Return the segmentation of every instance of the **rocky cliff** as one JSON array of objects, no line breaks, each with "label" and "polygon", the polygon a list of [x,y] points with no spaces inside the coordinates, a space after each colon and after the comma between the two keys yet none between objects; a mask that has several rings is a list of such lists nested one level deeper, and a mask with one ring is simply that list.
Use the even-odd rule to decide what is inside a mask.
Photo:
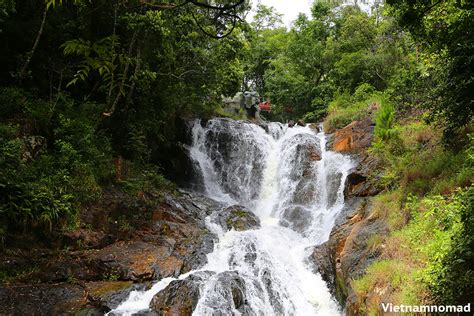
[{"label": "rocky cliff", "polygon": [[[380,256],[379,250],[371,248],[371,236],[388,234],[388,229],[384,220],[380,218],[373,209],[372,204],[373,197],[381,191],[379,184],[379,176],[377,172],[378,161],[367,152],[372,142],[374,125],[369,117],[360,121],[356,121],[337,131],[331,136],[331,140],[328,144],[332,150],[349,154],[358,162],[357,167],[351,170],[346,181],[345,197],[346,201],[345,206],[339,215],[333,228],[328,241],[314,248],[312,259],[315,264],[315,268],[328,284],[332,292],[345,308],[348,315],[357,315],[361,314],[360,298],[357,297],[351,285],[353,280],[363,275],[368,265]],[[372,294],[378,296],[377,292]]]},{"label": "rocky cliff", "polygon": [[[117,190],[112,189],[107,191],[99,202],[92,205],[82,212],[81,227],[56,236],[55,245],[51,244],[42,246],[35,244],[32,248],[22,245],[2,251],[2,271],[12,271],[8,282],[0,286],[0,314],[47,315],[68,313],[89,315],[102,314],[115,307],[128,296],[131,290],[148,287],[151,281],[164,277],[175,276],[200,267],[205,263],[207,253],[212,251],[215,236],[206,229],[204,218],[212,213],[221,211],[223,207],[218,203],[199,195],[182,191],[160,197],[147,196],[133,197]],[[161,201],[155,204],[150,201]]]}]

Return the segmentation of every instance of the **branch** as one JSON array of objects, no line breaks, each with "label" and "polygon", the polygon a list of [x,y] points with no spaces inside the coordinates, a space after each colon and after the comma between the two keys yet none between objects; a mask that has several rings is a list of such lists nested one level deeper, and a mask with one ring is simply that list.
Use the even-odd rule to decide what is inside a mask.
[{"label": "branch", "polygon": [[[232,33],[236,26],[236,20],[237,20],[235,15],[228,15],[233,18],[232,22],[232,26],[231,29],[224,34],[222,35],[217,35],[210,33],[204,29],[204,28],[198,21],[193,12],[192,15],[193,19],[201,31],[206,35],[212,38],[217,39],[222,39],[228,36]],[[217,18],[219,17],[217,17],[213,20],[215,20],[215,23],[217,23]]]},{"label": "branch", "polygon": [[148,6],[155,9],[161,10],[165,10],[174,9],[185,5],[190,2],[190,0],[186,0],[182,3],[178,4],[169,3],[171,4],[158,4],[150,3],[149,1],[145,0],[140,0],[140,5],[138,6]]},{"label": "branch", "polygon": [[212,5],[205,3],[200,2],[196,0],[187,0],[187,2],[189,2],[199,7],[210,9],[225,11],[234,9],[241,5],[246,1],[244,0],[240,0],[233,4],[229,5],[218,6]]}]

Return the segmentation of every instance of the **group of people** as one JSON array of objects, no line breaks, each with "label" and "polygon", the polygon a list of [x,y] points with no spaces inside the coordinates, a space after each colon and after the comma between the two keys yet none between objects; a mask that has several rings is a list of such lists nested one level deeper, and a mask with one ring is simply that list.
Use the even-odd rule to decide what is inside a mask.
[{"label": "group of people", "polygon": [[241,100],[241,105],[246,111],[248,119],[249,118],[256,118],[260,109],[259,108],[258,106],[261,100],[259,93],[255,91],[245,91]]}]

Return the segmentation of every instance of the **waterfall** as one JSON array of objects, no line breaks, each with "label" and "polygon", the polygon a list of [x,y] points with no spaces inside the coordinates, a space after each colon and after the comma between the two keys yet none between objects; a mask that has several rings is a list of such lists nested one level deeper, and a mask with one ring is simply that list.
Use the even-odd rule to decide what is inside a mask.
[{"label": "waterfall", "polygon": [[[219,236],[213,252],[208,255],[208,263],[198,271],[210,271],[200,284],[200,298],[192,315],[338,315],[342,313],[338,305],[331,296],[325,283],[318,274],[314,274],[307,261],[313,247],[327,240],[337,215],[344,205],[344,183],[349,169],[353,166],[351,160],[346,156],[326,150],[326,136],[308,126],[291,128],[279,123],[270,123],[265,126],[225,119],[213,119],[204,124],[197,120],[192,128],[193,144],[189,154],[202,174],[205,195],[229,205],[237,204],[244,205],[260,218],[261,227],[254,230],[224,232],[212,219],[208,218],[208,227]],[[114,315],[129,315],[147,308],[153,296],[175,279],[167,278],[158,282],[149,290],[144,292],[134,291],[127,300],[110,313]],[[236,287],[243,293],[242,303],[236,304],[233,292]],[[182,279],[199,272],[192,271],[178,277]]]}]

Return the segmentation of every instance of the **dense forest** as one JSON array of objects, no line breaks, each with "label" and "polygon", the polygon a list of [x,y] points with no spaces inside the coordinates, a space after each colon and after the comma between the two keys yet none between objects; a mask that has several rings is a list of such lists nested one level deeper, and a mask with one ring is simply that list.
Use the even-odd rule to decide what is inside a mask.
[{"label": "dense forest", "polygon": [[[374,235],[369,244],[381,254],[353,284],[364,313],[376,313],[379,307],[365,300],[366,295],[384,285],[389,287],[393,302],[408,304],[422,303],[467,304],[474,298],[474,272],[472,268],[474,243],[473,183],[474,169],[473,99],[474,3],[461,0],[390,0],[375,3],[370,13],[340,1],[314,1],[310,17],[301,13],[288,29],[274,8],[253,3],[255,13],[251,21],[247,16],[252,4],[247,1],[65,0],[0,0],[0,252],[37,245],[50,247],[63,232],[82,227],[81,212],[103,197],[104,192],[113,188],[131,196],[153,196],[158,202],[163,192],[173,191],[179,181],[177,154],[187,119],[224,116],[240,119],[240,114],[225,114],[222,99],[247,90],[255,90],[272,102],[272,111],[261,116],[270,121],[303,120],[307,123],[324,122],[325,132],[329,133],[370,115],[375,124],[374,140],[368,152],[380,162],[376,180],[383,191],[374,198],[379,216],[386,219],[389,229],[388,235]],[[5,284],[32,271],[1,269],[0,280]],[[127,229],[127,220],[124,216],[120,228]]]}]

